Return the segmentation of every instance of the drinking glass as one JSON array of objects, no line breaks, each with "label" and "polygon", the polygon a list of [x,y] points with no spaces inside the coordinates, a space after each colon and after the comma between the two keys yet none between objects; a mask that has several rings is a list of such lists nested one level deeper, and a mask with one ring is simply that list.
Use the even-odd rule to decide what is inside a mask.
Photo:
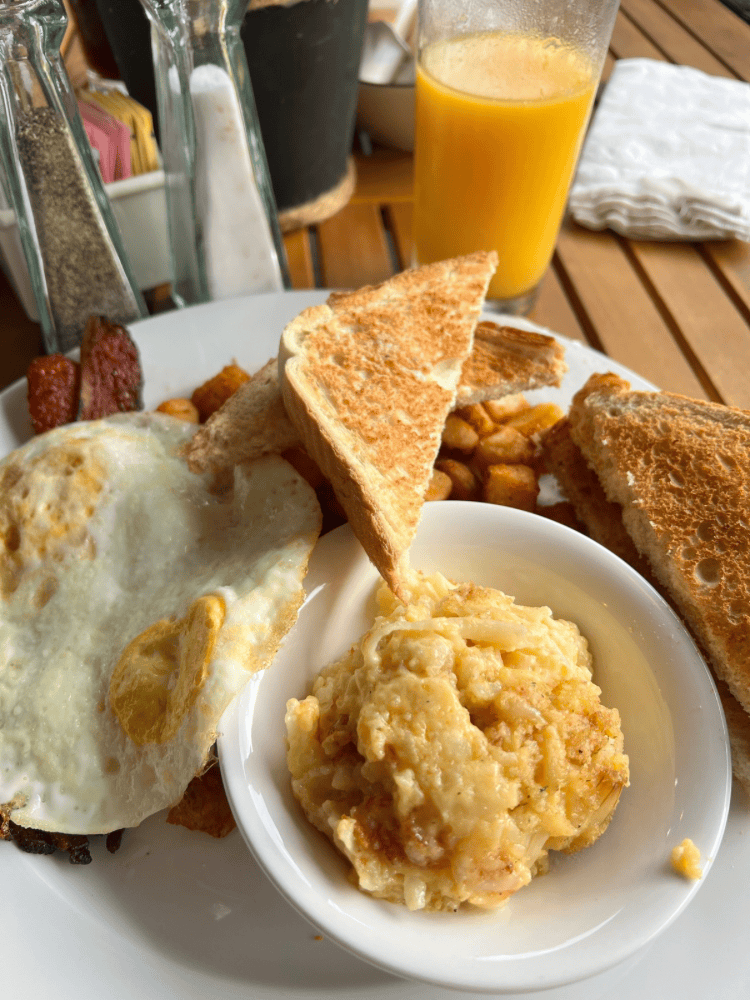
[{"label": "drinking glass", "polygon": [[522,314],[532,309],[540,283],[550,263],[620,0],[419,0],[415,157],[415,257],[420,264],[480,250],[496,250],[500,263],[488,290],[488,304],[504,312]]}]

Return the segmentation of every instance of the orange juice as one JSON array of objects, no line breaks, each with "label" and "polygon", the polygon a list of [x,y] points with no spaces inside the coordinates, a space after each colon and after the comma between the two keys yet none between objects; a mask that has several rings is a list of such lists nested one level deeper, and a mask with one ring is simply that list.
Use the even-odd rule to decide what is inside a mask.
[{"label": "orange juice", "polygon": [[416,87],[415,192],[415,246],[418,263],[425,263],[479,250],[497,250],[500,263],[487,297],[504,300],[524,295],[536,286],[550,263],[597,83],[597,72],[585,54],[555,40],[489,32],[430,44],[421,54]]}]

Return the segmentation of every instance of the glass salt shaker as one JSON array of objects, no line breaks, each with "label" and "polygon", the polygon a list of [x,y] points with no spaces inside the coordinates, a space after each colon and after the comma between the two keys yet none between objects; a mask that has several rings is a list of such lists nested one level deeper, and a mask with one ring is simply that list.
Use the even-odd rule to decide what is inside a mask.
[{"label": "glass salt shaker", "polygon": [[0,160],[10,205],[14,210],[47,352],[66,351],[78,345],[89,315],[98,314],[121,324],[146,316],[145,305],[135,280],[78,112],[77,105],[59,50],[68,20],[62,0],[0,0]]},{"label": "glass salt shaker", "polygon": [[280,290],[289,285],[285,254],[243,46],[238,32],[247,7],[247,0],[141,0],[152,24],[152,40],[161,144],[166,178],[167,204],[174,273],[173,296],[180,306],[259,292]]}]

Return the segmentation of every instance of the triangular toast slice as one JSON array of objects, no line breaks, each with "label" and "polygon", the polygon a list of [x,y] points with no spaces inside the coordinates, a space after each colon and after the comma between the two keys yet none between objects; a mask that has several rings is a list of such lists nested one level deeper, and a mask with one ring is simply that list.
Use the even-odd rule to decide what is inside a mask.
[{"label": "triangular toast slice", "polygon": [[590,536],[632,566],[650,582],[654,582],[648,561],[637,550],[623,523],[621,505],[608,499],[598,478],[571,437],[569,418],[562,418],[542,436],[541,449],[546,469],[553,474],[567,499],[571,503],[578,518],[586,527]]},{"label": "triangular toast slice", "polygon": [[[621,504],[608,500],[596,474],[570,437],[570,422],[566,417],[547,432],[542,442],[542,450],[547,468],[554,474],[564,492],[572,504],[578,517],[588,529],[591,537],[631,564],[673,603],[670,594],[654,577],[648,560],[639,553],[623,524]],[[731,747],[734,774],[750,796],[750,717],[722,681],[718,686],[727,724]]]},{"label": "triangular toast slice", "polygon": [[627,382],[611,374],[593,376],[574,399],[569,415],[571,436],[598,477],[608,499],[621,505],[623,522],[640,553],[647,557],[653,570],[708,655],[715,670],[746,711],[750,711],[750,411],[663,392],[631,391]]},{"label": "triangular toast slice", "polygon": [[[237,390],[199,429],[183,449],[183,454],[193,472],[219,471],[269,453],[280,453],[300,442],[299,435],[286,414],[278,380],[278,360],[274,357]],[[559,386],[566,369],[563,345],[550,336],[484,321],[476,326],[473,348],[463,367],[456,400],[457,407],[500,398],[546,386]],[[328,306],[347,296],[334,292],[328,299]]]},{"label": "triangular toast slice", "polygon": [[408,549],[415,534],[446,417],[454,405],[463,365],[472,348],[474,332],[497,259],[495,254],[479,253],[406,271],[377,286],[334,297],[329,304],[304,310],[283,332],[279,357],[280,381],[285,407],[307,450],[330,481],[354,531],[374,565],[399,597],[408,594]]},{"label": "triangular toast slice", "polygon": [[559,386],[567,367],[564,360],[564,346],[552,336],[500,325],[491,321],[484,321],[477,324],[472,351],[464,364],[457,395],[457,406],[464,406],[548,386]]}]

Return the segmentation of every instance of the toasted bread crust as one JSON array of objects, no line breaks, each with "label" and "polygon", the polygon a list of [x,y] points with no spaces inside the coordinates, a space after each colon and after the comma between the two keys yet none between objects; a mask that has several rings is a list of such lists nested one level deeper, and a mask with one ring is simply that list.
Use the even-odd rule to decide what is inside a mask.
[{"label": "toasted bread crust", "polygon": [[739,702],[734,698],[725,684],[719,682],[718,688],[727,724],[733,767],[733,772],[748,796],[750,796],[750,716],[743,709]]},{"label": "toasted bread crust", "polygon": [[453,406],[462,366],[472,347],[474,331],[496,260],[495,254],[477,254],[401,273],[381,285],[332,296],[328,304],[306,310],[284,330],[279,358],[281,387],[286,409],[306,448],[331,483],[357,537],[384,578],[399,596],[406,594],[408,570],[407,552],[419,521],[422,505],[440,443],[445,418]]},{"label": "toasted bread crust", "polygon": [[459,407],[503,396],[546,386],[559,386],[567,367],[564,361],[564,348],[552,336],[502,326],[490,321],[479,322],[476,329],[473,350],[464,364],[456,402]]},{"label": "toasted bread crust", "polygon": [[299,442],[299,436],[286,413],[279,384],[277,359],[273,358],[246,382],[216,411],[183,448],[181,453],[193,473],[216,472],[240,464],[268,453],[280,453]]},{"label": "toasted bread crust", "polygon": [[554,425],[542,438],[541,447],[546,466],[557,480],[564,494],[572,504],[576,514],[587,528],[592,538],[612,551],[651,581],[652,573],[648,561],[638,551],[622,523],[622,506],[608,499],[594,471],[587,463],[580,450],[572,440],[569,420],[565,418]]},{"label": "toasted bread crust", "polygon": [[748,545],[750,498],[747,471],[750,460],[750,412],[673,394],[629,391],[628,383],[614,376],[594,376],[575,398],[570,412],[571,436],[597,474],[608,498],[623,506],[623,522],[638,549],[646,558],[708,655],[714,669],[746,711],[750,711],[750,549]]}]

